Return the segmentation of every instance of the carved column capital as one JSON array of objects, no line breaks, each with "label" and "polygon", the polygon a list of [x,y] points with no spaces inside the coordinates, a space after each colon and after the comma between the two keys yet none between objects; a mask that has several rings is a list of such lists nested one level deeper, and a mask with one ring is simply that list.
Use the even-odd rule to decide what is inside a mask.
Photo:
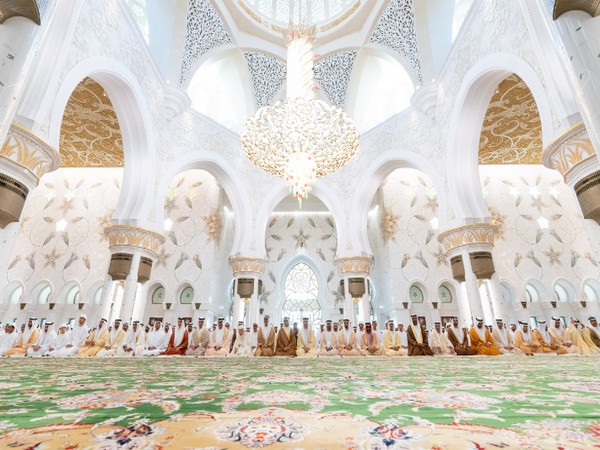
[{"label": "carved column capital", "polygon": [[493,247],[495,238],[498,231],[498,227],[490,223],[481,222],[477,223],[464,225],[444,231],[438,236],[438,240],[442,245],[447,257],[451,257],[465,250],[469,252],[481,250],[491,251]]},{"label": "carved column capital", "polygon": [[258,278],[264,273],[268,260],[261,258],[245,257],[237,256],[229,258],[229,265],[233,273],[234,277],[238,278],[243,277]]},{"label": "carved column capital", "polygon": [[156,258],[158,247],[166,241],[163,235],[155,231],[135,226],[114,224],[104,230],[109,242],[109,247],[112,253],[118,252],[131,253],[140,252],[152,259]]},{"label": "carved column capital", "polygon": [[552,141],[544,150],[542,159],[545,166],[560,172],[566,183],[572,186],[593,171],[600,170],[600,165],[595,157],[596,153],[583,122],[579,122]]},{"label": "carved column capital", "polygon": [[369,276],[374,263],[374,258],[371,256],[356,256],[354,257],[349,257],[339,258],[334,261],[338,271],[341,276],[356,275]]}]

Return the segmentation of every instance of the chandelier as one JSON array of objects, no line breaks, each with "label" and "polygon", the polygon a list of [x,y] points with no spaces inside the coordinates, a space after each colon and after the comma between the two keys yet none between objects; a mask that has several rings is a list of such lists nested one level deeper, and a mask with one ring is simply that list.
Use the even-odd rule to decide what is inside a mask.
[{"label": "chandelier", "polygon": [[359,143],[359,135],[354,122],[342,109],[316,98],[314,90],[313,59],[312,47],[316,32],[315,27],[291,24],[284,34],[287,47],[287,86],[286,99],[259,109],[256,114],[247,120],[241,136],[242,151],[254,165],[268,173],[283,178],[287,183],[293,196],[298,200],[300,207],[314,184],[317,178],[333,173],[345,165],[356,153]]}]

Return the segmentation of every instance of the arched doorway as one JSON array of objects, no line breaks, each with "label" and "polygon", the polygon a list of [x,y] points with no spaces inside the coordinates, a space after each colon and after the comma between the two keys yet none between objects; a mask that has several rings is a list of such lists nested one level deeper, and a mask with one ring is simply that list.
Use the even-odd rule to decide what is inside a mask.
[{"label": "arched doorway", "polygon": [[308,317],[313,327],[318,327],[322,321],[322,310],[318,299],[319,295],[319,286],[317,276],[313,269],[307,264],[303,262],[299,262],[291,268],[286,277],[284,283],[284,300],[282,308],[281,317],[290,317],[291,323],[298,322],[300,325],[303,317]]}]

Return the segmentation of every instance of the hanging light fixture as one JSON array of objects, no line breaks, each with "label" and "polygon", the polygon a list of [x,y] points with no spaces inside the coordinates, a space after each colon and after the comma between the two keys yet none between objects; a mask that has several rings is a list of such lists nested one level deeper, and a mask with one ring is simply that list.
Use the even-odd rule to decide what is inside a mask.
[{"label": "hanging light fixture", "polygon": [[356,153],[360,138],[354,122],[342,109],[316,98],[314,90],[313,57],[312,49],[317,28],[304,25],[290,25],[284,34],[287,47],[287,86],[286,99],[260,109],[246,123],[241,136],[242,151],[254,165],[268,173],[283,178],[287,183],[293,196],[298,200],[300,207],[318,178],[335,172],[349,162]]}]

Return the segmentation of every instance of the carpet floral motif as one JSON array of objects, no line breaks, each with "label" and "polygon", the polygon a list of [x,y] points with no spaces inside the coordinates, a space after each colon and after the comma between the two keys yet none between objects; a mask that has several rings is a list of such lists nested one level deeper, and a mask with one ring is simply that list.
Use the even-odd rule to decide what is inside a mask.
[{"label": "carpet floral motif", "polygon": [[138,448],[159,449],[200,448],[204,449],[289,448],[368,449],[424,448],[583,449],[600,447],[600,380],[597,357],[561,358],[467,358],[411,358],[253,359],[249,360],[173,358],[159,359],[72,359],[60,361],[22,359],[0,360],[1,385],[0,394],[0,448]]}]

